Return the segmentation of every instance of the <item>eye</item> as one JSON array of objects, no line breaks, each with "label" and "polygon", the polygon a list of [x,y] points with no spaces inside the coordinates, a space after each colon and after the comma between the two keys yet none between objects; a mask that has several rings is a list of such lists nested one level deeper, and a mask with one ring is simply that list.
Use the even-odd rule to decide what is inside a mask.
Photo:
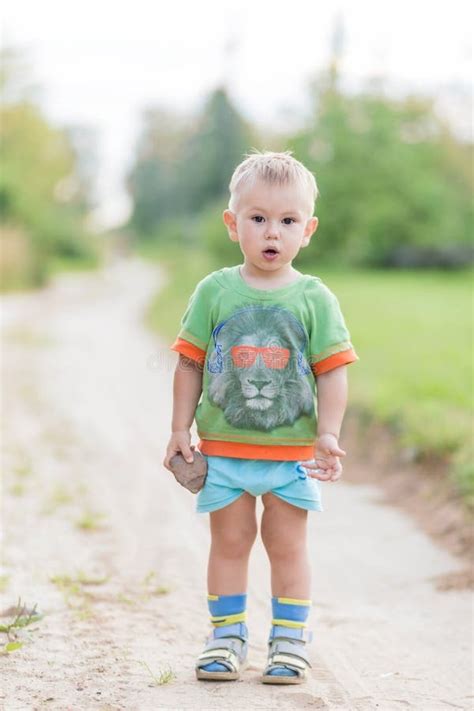
[{"label": "eye", "polygon": [[252,220],[260,224],[264,221],[264,217],[260,215],[257,215],[252,217]]},{"label": "eye", "polygon": [[289,225],[294,223],[295,221],[295,219],[291,217],[287,217],[282,220],[284,224]]}]

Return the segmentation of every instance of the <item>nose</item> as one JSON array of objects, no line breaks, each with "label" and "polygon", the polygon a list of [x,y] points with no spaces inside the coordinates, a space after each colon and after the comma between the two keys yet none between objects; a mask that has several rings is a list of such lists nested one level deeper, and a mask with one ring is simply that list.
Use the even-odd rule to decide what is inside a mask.
[{"label": "nose", "polygon": [[266,380],[249,380],[249,383],[255,386],[259,391],[266,385],[270,383],[270,381]]},{"label": "nose", "polygon": [[265,235],[266,238],[273,238],[278,237],[279,232],[277,223],[272,221],[268,221],[267,223],[267,227]]}]

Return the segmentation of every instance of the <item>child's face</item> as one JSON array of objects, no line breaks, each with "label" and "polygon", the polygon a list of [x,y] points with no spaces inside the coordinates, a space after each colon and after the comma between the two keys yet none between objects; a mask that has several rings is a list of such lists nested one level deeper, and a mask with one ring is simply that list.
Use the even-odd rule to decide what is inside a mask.
[{"label": "child's face", "polygon": [[318,219],[309,213],[308,202],[298,185],[272,185],[260,180],[253,185],[242,191],[238,198],[236,211],[225,210],[223,217],[231,240],[239,243],[247,265],[252,267],[258,272],[271,272],[277,274],[285,273],[300,249],[307,246],[318,225]]}]

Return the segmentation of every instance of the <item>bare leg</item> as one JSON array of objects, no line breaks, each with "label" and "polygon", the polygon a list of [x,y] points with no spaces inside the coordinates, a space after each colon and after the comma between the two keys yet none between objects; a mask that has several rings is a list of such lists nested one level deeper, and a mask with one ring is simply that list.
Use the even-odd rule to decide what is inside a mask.
[{"label": "bare leg", "polygon": [[[263,496],[264,510],[261,527],[261,536],[271,564],[271,578],[272,596],[278,598],[293,598],[303,602],[310,599],[310,581],[311,575],[308,557],[306,537],[307,533],[307,511],[292,505],[269,493]],[[275,683],[274,681],[268,682],[268,678],[278,680],[278,683],[300,683],[294,678],[299,675],[296,670],[272,661],[269,656],[270,666],[265,673],[266,683]],[[298,632],[289,626],[287,634]]]},{"label": "bare leg", "polygon": [[237,500],[222,509],[210,513],[211,545],[208,566],[208,590],[211,594],[222,595],[228,595],[244,593],[247,588],[248,562],[251,549],[257,534],[257,525],[255,509],[256,499],[245,491]]},{"label": "bare leg", "polygon": [[269,558],[271,567],[271,579],[272,595],[278,597],[287,597],[301,599],[310,599],[311,593],[311,573],[307,550],[307,511],[292,505],[269,493],[262,496],[264,507],[261,525],[261,537]]},{"label": "bare leg", "polygon": [[[227,616],[231,619],[230,612],[227,606],[230,602],[224,596],[235,596],[231,605],[237,604],[231,613],[237,617],[245,611],[245,596],[247,588],[248,566],[249,555],[257,533],[257,526],[255,510],[255,498],[245,492],[231,504],[210,514],[211,543],[208,567],[208,592],[217,597],[210,605],[211,612],[224,619],[213,631],[214,639],[218,630],[224,636],[219,644],[227,649],[226,643],[235,646],[240,659],[239,664],[244,662],[247,654],[247,628],[243,621],[244,615],[239,620],[242,624],[224,621]],[[234,661],[230,660],[232,668],[228,668],[229,663],[219,657],[199,665],[196,678],[211,678],[216,680],[230,678],[237,679],[239,675],[239,666],[234,655]]]}]

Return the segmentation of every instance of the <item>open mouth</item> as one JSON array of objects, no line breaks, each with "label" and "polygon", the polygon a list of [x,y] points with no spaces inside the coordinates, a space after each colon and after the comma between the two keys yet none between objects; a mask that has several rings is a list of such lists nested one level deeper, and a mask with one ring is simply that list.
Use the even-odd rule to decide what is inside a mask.
[{"label": "open mouth", "polygon": [[278,250],[272,248],[268,248],[264,250],[263,253],[269,255],[269,256],[278,254]]}]

